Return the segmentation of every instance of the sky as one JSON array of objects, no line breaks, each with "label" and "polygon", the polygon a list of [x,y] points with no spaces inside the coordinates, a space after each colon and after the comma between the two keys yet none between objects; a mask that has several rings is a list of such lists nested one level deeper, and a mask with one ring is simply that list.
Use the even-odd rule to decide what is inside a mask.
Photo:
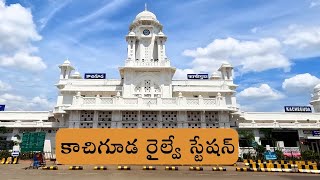
[{"label": "sky", "polygon": [[149,11],[153,12],[164,27],[163,31],[168,37],[166,44],[167,55],[171,62],[177,69],[174,79],[186,79],[186,73],[206,73],[211,74],[216,71],[223,62],[230,62],[234,67],[234,83],[238,85],[237,92],[237,102],[242,111],[283,111],[283,106],[298,105],[309,105],[314,86],[320,83],[320,0],[240,0],[142,0],[4,0],[0,0],[0,104],[6,104],[6,110],[51,110],[56,102],[58,91],[54,85],[59,81],[59,67],[67,58],[82,75],[87,72],[105,72],[110,79],[119,79],[118,67],[123,65],[127,54],[125,37],[128,33],[130,24],[138,13],[144,10],[144,4],[147,3]]}]

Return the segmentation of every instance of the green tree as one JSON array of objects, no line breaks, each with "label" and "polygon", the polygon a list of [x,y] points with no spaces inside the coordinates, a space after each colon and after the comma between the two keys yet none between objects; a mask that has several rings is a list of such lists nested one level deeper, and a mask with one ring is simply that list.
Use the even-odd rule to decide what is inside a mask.
[{"label": "green tree", "polygon": [[0,129],[0,134],[3,134],[7,132],[7,128],[5,126],[1,126]]},{"label": "green tree", "polygon": [[264,135],[264,139],[263,137],[262,140],[267,140],[271,141],[271,145],[269,146],[273,147],[277,146],[275,144],[276,139],[272,136],[272,129],[270,128],[266,128],[264,129],[260,129],[260,133],[261,131]]}]

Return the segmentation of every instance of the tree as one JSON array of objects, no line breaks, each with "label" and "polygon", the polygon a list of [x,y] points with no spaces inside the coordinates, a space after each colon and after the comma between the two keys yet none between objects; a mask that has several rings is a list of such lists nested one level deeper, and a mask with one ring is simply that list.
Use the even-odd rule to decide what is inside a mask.
[{"label": "tree", "polygon": [[261,131],[264,135],[264,138],[262,139],[266,140],[270,140],[271,142],[271,147],[275,147],[275,143],[276,139],[272,136],[272,129],[268,128],[264,129],[260,129],[260,133]]},{"label": "tree", "polygon": [[1,126],[0,129],[0,134],[3,134],[7,132],[7,128],[5,126]]}]

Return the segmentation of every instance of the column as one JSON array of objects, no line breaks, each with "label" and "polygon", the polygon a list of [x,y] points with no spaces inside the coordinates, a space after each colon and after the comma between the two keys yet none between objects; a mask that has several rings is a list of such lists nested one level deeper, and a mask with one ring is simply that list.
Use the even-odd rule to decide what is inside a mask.
[{"label": "column", "polygon": [[121,111],[119,110],[114,110],[112,113],[112,117],[111,128],[122,128],[122,118]]},{"label": "column", "polygon": [[97,128],[98,126],[98,118],[99,114],[98,116],[99,113],[100,112],[95,110],[94,112],[93,121],[93,128]]},{"label": "column", "polygon": [[201,111],[200,113],[201,119],[201,128],[206,128],[206,124],[205,115],[205,111]]},{"label": "column", "polygon": [[138,120],[137,123],[138,121],[137,126],[138,128],[142,128],[141,115],[140,111],[138,111],[137,116]]},{"label": "column", "polygon": [[260,136],[260,134],[259,129],[254,129],[253,132],[255,139],[256,142],[260,145],[261,145]]},{"label": "column", "polygon": [[178,111],[177,116],[178,116],[177,121],[178,119],[178,128],[188,128],[188,123],[186,121],[186,111]]},{"label": "column", "polygon": [[161,56],[161,44],[159,39],[157,39],[157,43],[158,47],[157,46],[158,53],[158,57],[157,57],[160,62]]},{"label": "column", "polygon": [[157,121],[157,126],[158,128],[162,128],[162,111],[159,111],[158,113],[157,120],[158,122]]}]

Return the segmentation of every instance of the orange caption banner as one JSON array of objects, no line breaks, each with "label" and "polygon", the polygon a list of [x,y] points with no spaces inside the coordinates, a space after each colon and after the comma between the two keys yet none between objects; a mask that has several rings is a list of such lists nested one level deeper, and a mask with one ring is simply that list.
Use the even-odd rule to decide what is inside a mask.
[{"label": "orange caption banner", "polygon": [[232,164],[236,162],[238,158],[238,133],[233,129],[59,129],[56,135],[56,157],[58,162],[62,164],[121,164],[125,165],[136,164],[152,165],[161,164],[183,165],[198,164],[196,165]]}]

